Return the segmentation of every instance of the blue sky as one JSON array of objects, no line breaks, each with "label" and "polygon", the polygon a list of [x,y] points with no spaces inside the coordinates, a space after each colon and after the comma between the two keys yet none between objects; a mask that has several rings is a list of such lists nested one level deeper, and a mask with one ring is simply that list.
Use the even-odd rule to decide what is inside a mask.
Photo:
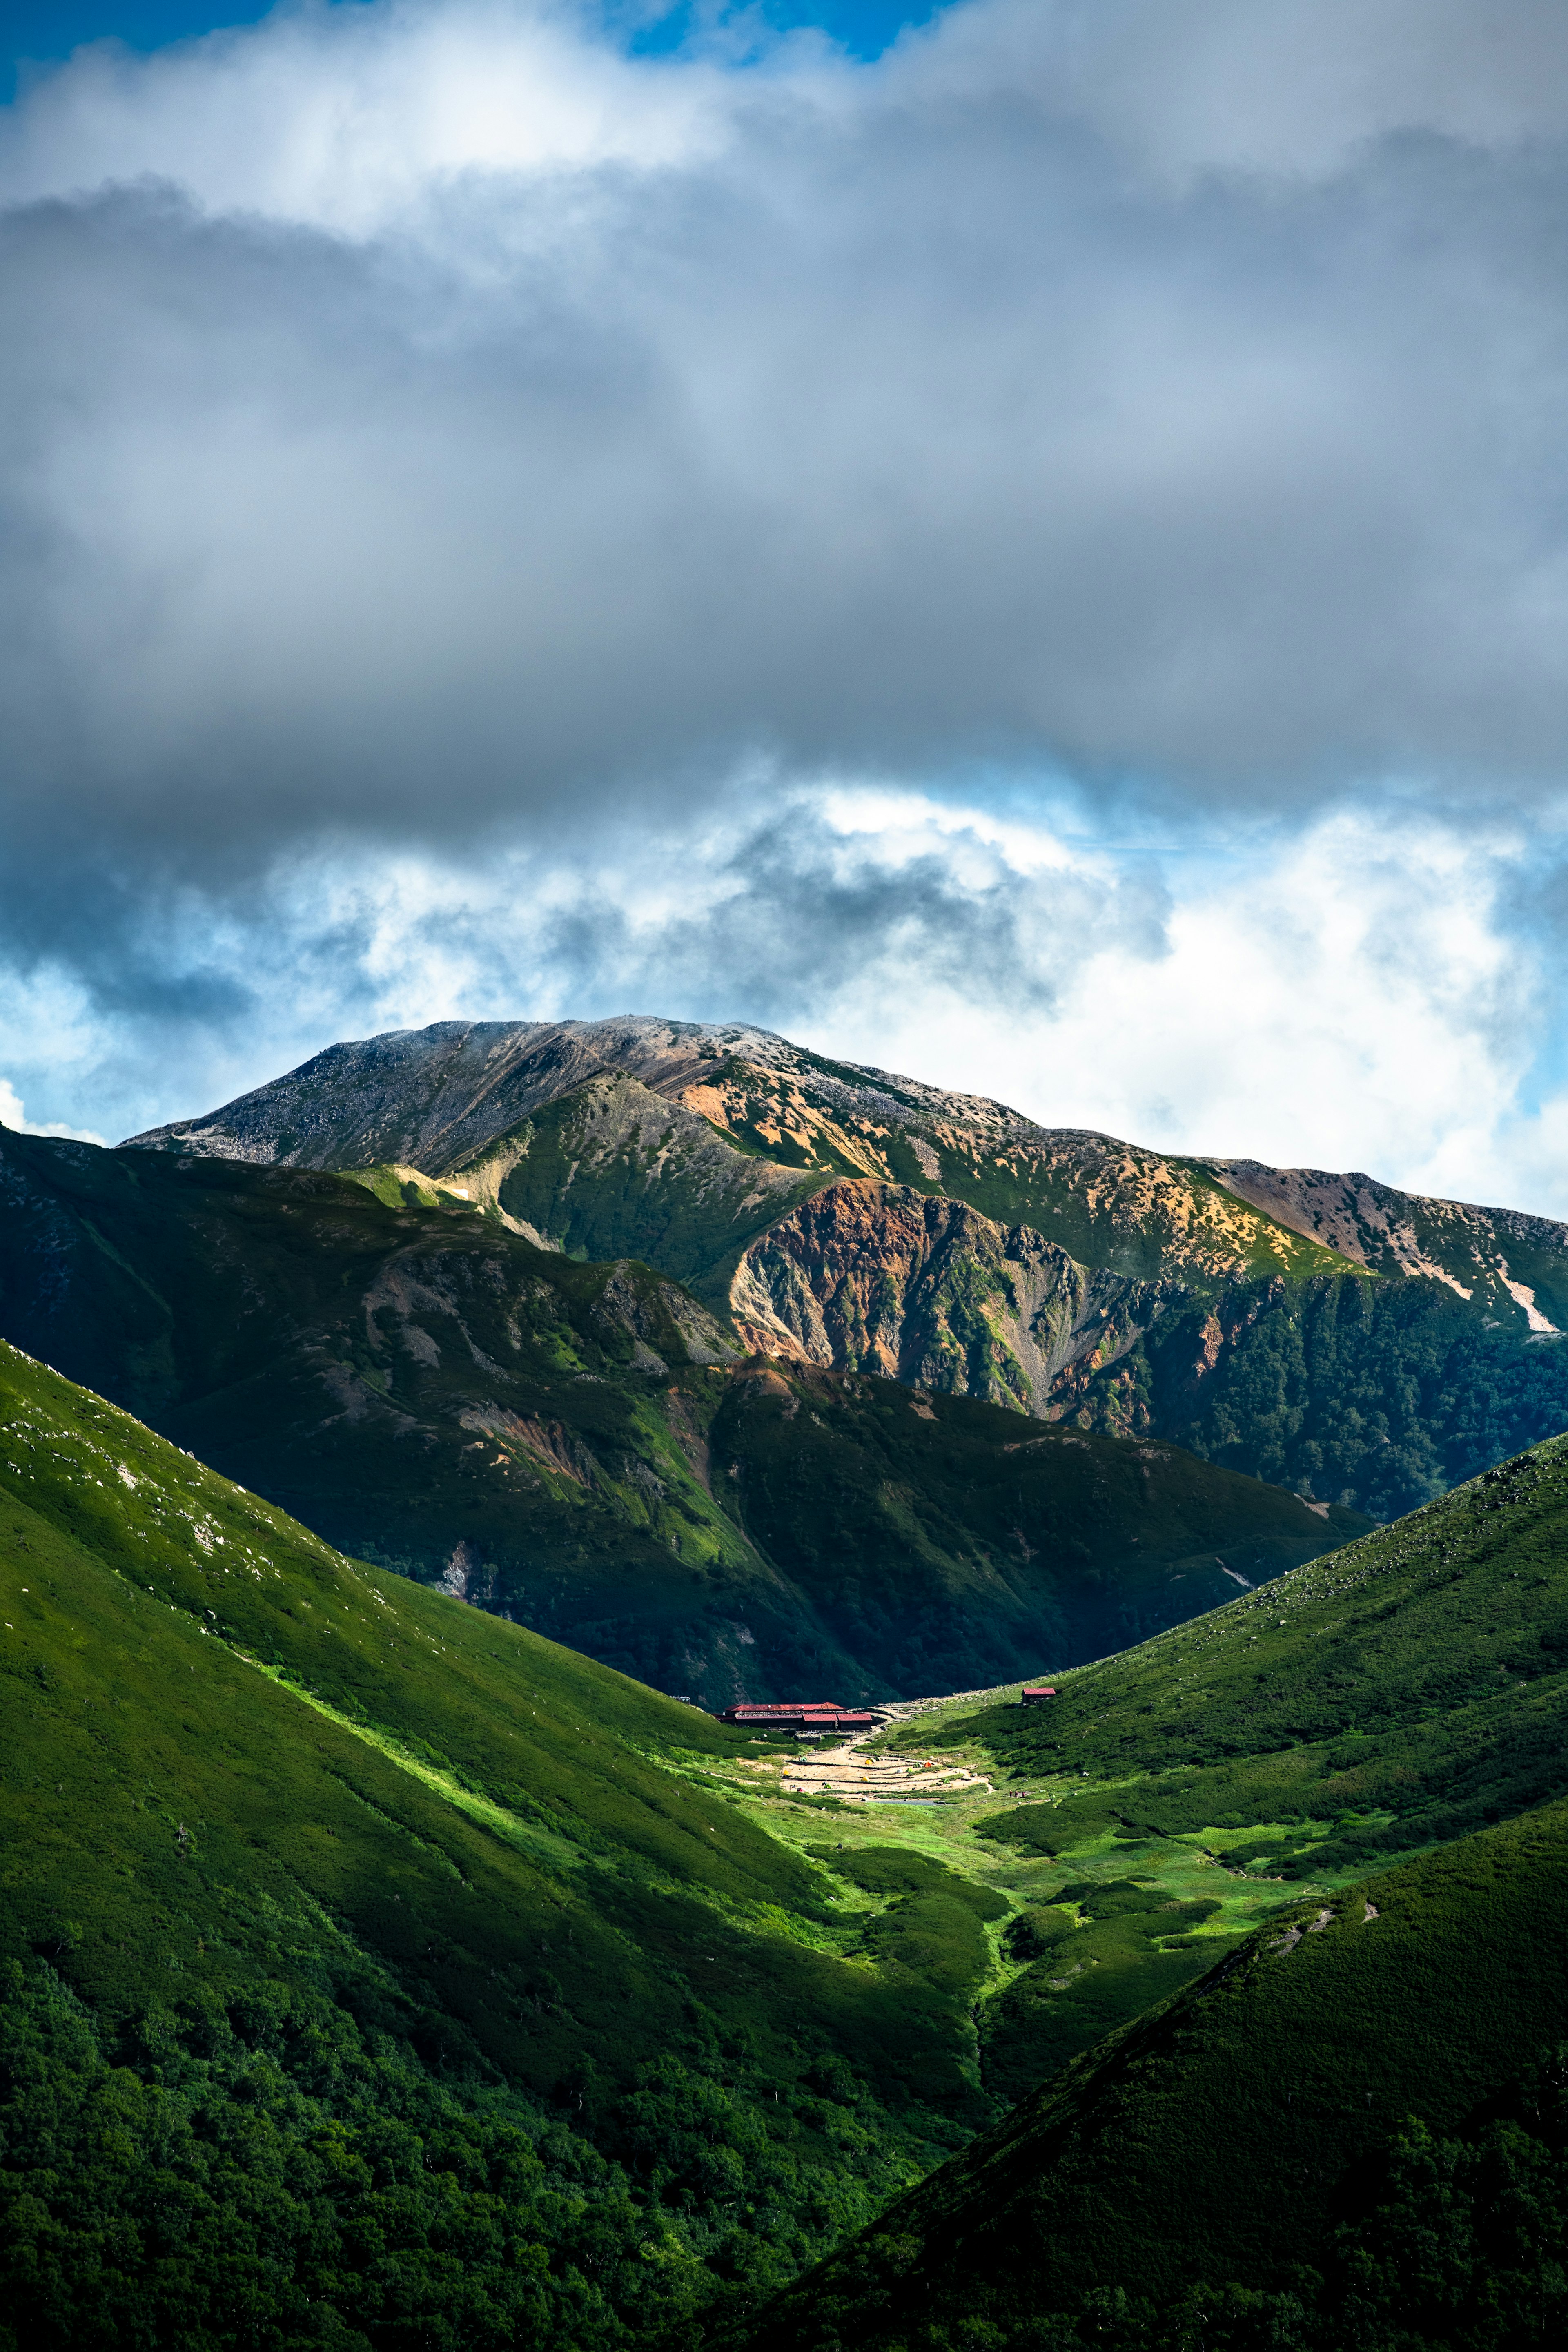
[{"label": "blue sky", "polygon": [[203,1108],[341,1036],[444,1017],[643,1011],[762,1022],[849,1056],[1001,1095],[1040,1118],[1178,1148],[1338,1168],[1568,1215],[1568,459],[1559,423],[1568,400],[1568,16],[1537,0],[965,0],[907,28],[888,10],[651,14],[551,0],[347,0],[243,19],[67,4],[6,9],[5,52],[36,61],[0,130],[0,1116],[110,1135]]},{"label": "blue sky", "polygon": [[[113,37],[143,53],[222,27],[253,24],[268,13],[267,8],[239,4],[217,10],[200,0],[0,0],[0,98],[13,95],[18,67],[60,62],[81,44]],[[772,0],[759,12],[775,26],[818,26],[854,56],[870,58],[881,54],[904,24],[923,22],[932,12],[929,8],[909,9],[895,0]],[[688,33],[694,11],[688,0],[655,15],[634,45],[652,50],[676,45]],[[356,6],[363,0],[334,0],[337,5]]]}]

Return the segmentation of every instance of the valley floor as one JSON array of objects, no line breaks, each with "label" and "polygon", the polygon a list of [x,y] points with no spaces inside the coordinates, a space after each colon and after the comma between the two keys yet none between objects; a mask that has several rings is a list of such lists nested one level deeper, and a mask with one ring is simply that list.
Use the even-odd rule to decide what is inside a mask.
[{"label": "valley floor", "polygon": [[[1210,1825],[1184,1835],[1140,1836],[1114,1817],[1118,1800],[1133,1805],[1140,1780],[1105,1780],[1090,1775],[1008,1776],[977,1743],[922,1752],[921,1732],[935,1737],[956,1717],[1019,1699],[1017,1685],[906,1700],[888,1706],[882,1726],[822,1748],[779,1738],[776,1758],[693,1759],[684,1767],[775,1836],[829,1866],[852,1873],[861,1856],[939,1866],[999,1903],[986,1928],[988,1968],[975,1992],[975,2068],[987,2091],[1009,2104],[1109,2031],[1203,1973],[1241,1937],[1305,1895],[1331,1896],[1364,1872],[1364,1864],[1288,1880],[1220,1858],[1284,1832],[1280,1822]],[[1029,1916],[1065,1892],[1079,1916],[1075,1934],[1043,1958],[1029,1935]],[[1141,1939],[1108,1941],[1094,1911],[1128,1892],[1152,1907]],[[841,1898],[847,1925],[873,1926],[883,1898],[851,1881]],[[1039,1851],[1040,1808],[1062,1817],[1051,1853]],[[1029,1826],[1015,1844],[1006,1835],[1009,1808]],[[1295,1822],[1290,1831],[1297,1842],[1314,1826]]]}]

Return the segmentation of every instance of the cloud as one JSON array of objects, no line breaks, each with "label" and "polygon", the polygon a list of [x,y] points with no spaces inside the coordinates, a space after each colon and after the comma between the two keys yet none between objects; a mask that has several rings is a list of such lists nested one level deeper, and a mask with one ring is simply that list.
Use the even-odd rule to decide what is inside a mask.
[{"label": "cloud", "polygon": [[63,1122],[35,1123],[26,1118],[22,1100],[8,1082],[0,1079],[0,1126],[20,1133],[76,1139],[99,1144],[104,1144],[108,1139],[93,1130],[74,1128]]},{"label": "cloud", "polygon": [[[10,1066],[30,1097],[123,1132],[213,1106],[340,1038],[445,1018],[591,1017],[643,1009],[690,1019],[753,1019],[834,1055],[1001,1097],[1047,1125],[1093,1128],[1166,1150],[1366,1171],[1415,1189],[1568,1216],[1568,1075],[1538,1048],[1563,1030],[1565,979],[1545,930],[1516,921],[1516,899],[1542,856],[1541,832],[1344,813],[1243,840],[1129,845],[1095,839],[1093,803],[1062,787],[1049,815],[996,814],[929,794],[842,780],[789,796],[784,821],[760,791],[752,818],[716,820],[701,836],[625,828],[591,869],[566,848],[517,848],[476,865],[397,852],[303,860],[219,932],[193,903],[185,932],[151,942],[173,973],[243,1002],[232,1019],[153,1021],[135,1001],[83,1021],[79,997],[0,1001],[0,1029],[37,1047]],[[1564,866],[1562,814],[1543,846]]]},{"label": "cloud", "polygon": [[[1550,833],[1568,735],[1568,457],[1559,425],[1568,388],[1568,19],[1535,0],[969,0],[862,67],[812,35],[763,45],[729,26],[671,58],[636,58],[582,9],[373,0],[354,9],[305,6],[142,59],[100,46],[42,79],[0,126],[0,947],[14,980],[72,1003],[65,1057],[139,1121],[155,1067],[167,1086],[379,1021],[382,1011],[660,1008],[823,1024],[883,1061],[913,1002],[920,1037],[1099,1119],[1297,1150],[1289,1103],[1312,1099],[1323,1133],[1437,1171],[1493,1166],[1531,1059],[1509,1027],[1557,1003]],[[1333,965],[1314,946],[1346,881],[1324,843],[1403,841],[1445,908],[1480,891],[1507,1015],[1441,1009],[1456,943],[1385,882],[1412,971],[1380,964],[1375,1000],[1437,1060],[1426,1078],[1458,1138],[1445,1056],[1478,1106],[1475,1148],[1333,1106],[1405,1081],[1356,1036],[1378,926]],[[1155,970],[1220,1006],[1197,937],[1236,958],[1230,1078],[1217,1084],[1218,1009],[1187,1054],[1161,1011],[1143,1076],[1134,1003]],[[1185,834],[1224,843],[1240,898],[1170,862]],[[1052,828],[1058,803],[1122,850],[1069,856]],[[1238,1076],[1285,1041],[1311,1084]],[[1422,864],[1439,840],[1469,846],[1440,884]],[[1127,1031],[1096,1054],[1090,1003]]]},{"label": "cloud", "polygon": [[[148,60],[93,51],[42,83],[0,143],[7,433],[0,481],[16,529],[0,591],[14,622],[4,686],[18,821],[72,806],[124,850],[203,872],[333,824],[430,838],[656,797],[689,806],[752,751],[803,772],[846,761],[925,775],[976,755],[1277,803],[1414,770],[1472,793],[1556,774],[1565,719],[1563,208],[1568,153],[1534,84],[1478,100],[1457,68],[1441,86],[1411,10],[1330,11],[1334,89],[1292,73],[1307,19],[1295,8],[1251,8],[1234,44],[1192,10],[1038,8],[977,0],[869,68],[786,49],[768,71],[622,58],[567,13],[407,5],[289,14]],[[1147,97],[1167,51],[1183,61],[1168,121]],[[1243,169],[1249,123],[1289,168]]]}]

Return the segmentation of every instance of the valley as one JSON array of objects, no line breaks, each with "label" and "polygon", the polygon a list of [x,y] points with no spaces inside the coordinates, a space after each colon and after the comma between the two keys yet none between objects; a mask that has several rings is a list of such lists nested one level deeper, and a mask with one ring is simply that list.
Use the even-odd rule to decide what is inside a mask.
[{"label": "valley", "polygon": [[[0,2257],[18,2349],[112,2343],[699,2352],[1410,2352],[1403,2312],[1455,2352],[1557,2340],[1552,2248],[1568,2234],[1568,1297],[1561,1228],[1313,1171],[1162,1158],[736,1030],[638,1022],[458,1025],[340,1046],[224,1111],[112,1148],[0,1132]],[[768,1697],[873,1709],[842,1741],[716,1721],[720,1707]],[[1447,2269],[1411,2286],[1407,2246],[1461,2215]]]},{"label": "valley", "polygon": [[[387,2251],[328,2294],[370,2343],[386,2339],[400,2296],[447,2309],[424,2252],[434,2215],[397,2200],[391,2125],[439,2150],[431,2188],[491,2302],[463,2340],[500,2345],[525,2321],[548,2342],[779,2344],[896,2340],[901,2277],[937,2313],[1014,2312],[973,2264],[1071,2313],[1108,2263],[1166,2304],[1218,2281],[1264,2292],[1276,2241],[1187,2232],[1198,2263],[1134,2272],[1107,2237],[1106,2200],[1148,2198],[1135,2170],[1086,2189],[1100,2218],[1079,2243],[1073,2149],[1118,2084],[1120,2035],[1180,2087],[1210,2043],[1177,2026],[1239,1954],[1265,2009],[1254,2027],[1222,2003],[1221,2053],[1270,2035],[1266,1967],[1353,1915],[1427,1922],[1432,1868],[1506,1822],[1498,1920],[1532,1988],[1426,2112],[1437,2130],[1463,2125],[1469,2084],[1503,2084],[1558,2027],[1557,1847],[1530,1830],[1561,1813],[1568,1443],[1547,1447],[1423,1513],[1102,1663],[1052,1673],[1055,1699],[1020,1709],[1016,1686],[899,1705],[839,1763],[816,1744],[740,1734],[443,1593],[348,1559],[59,1375],[7,1350],[1,1386],[9,1948],[7,2150],[25,2184],[65,2133],[86,2213],[27,2186],[28,2273],[68,2337],[162,2308],[152,2254],[162,2225],[139,2199],[171,2129],[199,2223],[181,2275],[204,2327],[235,2324],[246,2296],[321,2295],[299,2243],[360,2244],[370,2215]],[[257,2098],[269,2132],[298,2139],[297,2194],[246,2223],[244,2289],[225,2252]],[[1065,2272],[1019,2269],[1040,2196],[1061,2200]],[[1419,2084],[1393,2049],[1372,2077],[1377,2131]],[[1448,2032],[1403,1942],[1386,1994]],[[131,2171],[104,2176],[92,2137],[111,2084]],[[767,2293],[864,2221],[872,2236],[764,2309]],[[1353,2147],[1322,2120],[1310,2177],[1332,2181]],[[1010,2249],[972,2260],[945,2218],[977,2194],[976,2244]],[[105,2229],[148,2248],[133,2277],[106,2262]],[[1202,2172],[1176,2106],[1168,2161]],[[998,2203],[988,2129],[1017,2183]],[[1449,1945],[1419,1926],[1414,1948],[1448,1968]],[[1308,1724],[1327,1691],[1354,1723]],[[1195,1664],[1207,1753],[1192,1753]]]}]

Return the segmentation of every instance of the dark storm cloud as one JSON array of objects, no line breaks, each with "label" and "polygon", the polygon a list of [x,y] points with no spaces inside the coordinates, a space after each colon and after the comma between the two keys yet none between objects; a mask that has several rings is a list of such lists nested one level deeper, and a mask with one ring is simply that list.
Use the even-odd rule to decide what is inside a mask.
[{"label": "dark storm cloud", "polygon": [[[147,912],[193,889],[234,908],[313,837],[465,851],[511,828],[589,860],[617,824],[740,822],[737,773],[929,775],[977,759],[1249,809],[1291,808],[1411,773],[1450,806],[1557,784],[1568,728],[1564,68],[1568,38],[1554,13],[1438,6],[973,6],[873,71],[796,63],[748,77],[696,59],[593,87],[598,129],[557,135],[599,53],[564,20],[493,10],[381,8],[350,27],[307,15],[170,66],[79,68],[47,87],[0,152],[1,715],[13,950],[68,955],[110,989],[159,961]],[[552,43],[536,150],[509,160],[500,135],[432,150],[409,89],[434,27],[461,31],[470,108],[541,20]],[[745,825],[761,892],[789,905],[788,838]],[[305,168],[327,100],[355,129],[339,163]],[[237,982],[162,972],[178,1002]],[[840,908],[875,931],[882,900]]]}]

